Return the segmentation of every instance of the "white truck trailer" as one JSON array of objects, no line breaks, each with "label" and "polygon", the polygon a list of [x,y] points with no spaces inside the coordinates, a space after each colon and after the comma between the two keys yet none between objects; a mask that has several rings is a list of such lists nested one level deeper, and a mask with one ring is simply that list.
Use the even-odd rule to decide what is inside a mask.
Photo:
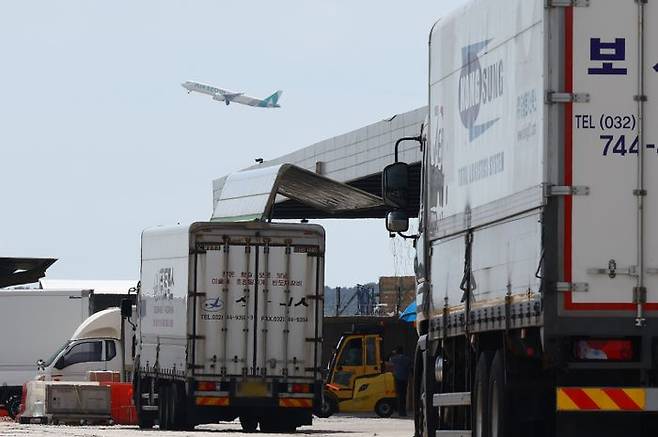
[{"label": "white truck trailer", "polygon": [[244,430],[286,431],[311,423],[313,409],[320,406],[322,384],[321,363],[324,257],[324,231],[320,226],[301,224],[272,224],[260,222],[228,223],[211,222],[146,230],[142,233],[141,287],[138,293],[137,350],[135,360],[134,392],[140,427],[151,427],[157,419],[160,429],[190,428],[197,424],[239,418]]},{"label": "white truck trailer", "polygon": [[[415,359],[416,436],[656,436],[658,423],[658,232],[653,224],[658,215],[658,1],[585,0],[474,0],[436,23],[429,34],[429,120],[419,138],[423,148],[420,232],[416,237],[417,325],[420,338]],[[395,209],[386,217],[389,231],[406,231],[407,165],[397,162],[384,171],[383,197]]]},{"label": "white truck trailer", "polygon": [[41,359],[45,359],[59,346],[65,343],[76,329],[90,315],[90,292],[79,290],[61,290],[55,291],[33,290],[18,290],[14,291],[0,291],[0,404],[6,404],[12,413],[17,411],[22,387],[25,382],[34,378],[37,372],[36,362]]}]

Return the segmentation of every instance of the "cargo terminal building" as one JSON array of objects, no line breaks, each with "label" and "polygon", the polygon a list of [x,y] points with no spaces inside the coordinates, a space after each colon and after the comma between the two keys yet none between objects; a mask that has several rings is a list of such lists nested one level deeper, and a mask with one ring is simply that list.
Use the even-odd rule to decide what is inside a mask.
[{"label": "cargo terminal building", "polygon": [[[385,166],[395,161],[394,150],[396,141],[401,138],[419,136],[427,113],[427,107],[421,107],[366,126],[356,130],[324,140],[280,157],[272,159],[213,181],[213,220],[250,219],[313,219],[336,218],[384,218],[386,210],[381,198],[381,172]],[[399,160],[410,164],[410,202],[407,209],[408,217],[418,216],[422,152],[417,141],[402,142],[399,149]]]}]

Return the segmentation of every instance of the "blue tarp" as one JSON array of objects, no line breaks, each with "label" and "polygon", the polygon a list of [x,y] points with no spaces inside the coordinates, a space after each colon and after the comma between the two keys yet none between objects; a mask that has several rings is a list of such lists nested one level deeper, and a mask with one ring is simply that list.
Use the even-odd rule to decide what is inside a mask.
[{"label": "blue tarp", "polygon": [[409,322],[415,322],[416,320],[416,313],[417,307],[416,302],[412,302],[411,304],[407,306],[405,310],[401,313],[399,318],[404,321]]}]

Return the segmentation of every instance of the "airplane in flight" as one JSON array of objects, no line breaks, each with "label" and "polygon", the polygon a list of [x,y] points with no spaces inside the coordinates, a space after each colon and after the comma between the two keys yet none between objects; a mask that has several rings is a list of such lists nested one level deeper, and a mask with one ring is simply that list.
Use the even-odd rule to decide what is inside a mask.
[{"label": "airplane in flight", "polygon": [[196,92],[212,96],[213,99],[217,101],[223,101],[227,106],[232,102],[233,102],[256,107],[275,108],[279,108],[278,100],[283,92],[280,89],[270,96],[264,99],[259,99],[247,96],[240,92],[234,92],[215,87],[205,84],[192,81],[187,81],[181,84],[189,93]]}]

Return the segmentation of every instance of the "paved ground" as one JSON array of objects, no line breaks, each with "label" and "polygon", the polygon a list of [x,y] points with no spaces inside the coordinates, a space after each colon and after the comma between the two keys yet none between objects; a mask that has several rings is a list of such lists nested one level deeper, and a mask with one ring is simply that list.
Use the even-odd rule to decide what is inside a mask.
[{"label": "paved ground", "polygon": [[[142,437],[197,436],[203,436],[208,437],[214,435],[223,437],[236,436],[244,436],[238,421],[213,425],[205,425],[197,427],[195,431],[180,432],[151,430],[147,431],[140,430],[136,427],[118,426],[107,427],[97,426],[63,426],[23,425],[7,421],[0,421],[0,436],[69,437],[120,437],[138,435]],[[295,435],[299,436],[358,437],[411,437],[413,433],[413,420],[395,418],[385,419],[374,417],[359,417],[340,415],[325,419],[314,419],[314,425],[299,428]],[[272,434],[256,433],[254,437],[280,437],[284,434]]]}]

